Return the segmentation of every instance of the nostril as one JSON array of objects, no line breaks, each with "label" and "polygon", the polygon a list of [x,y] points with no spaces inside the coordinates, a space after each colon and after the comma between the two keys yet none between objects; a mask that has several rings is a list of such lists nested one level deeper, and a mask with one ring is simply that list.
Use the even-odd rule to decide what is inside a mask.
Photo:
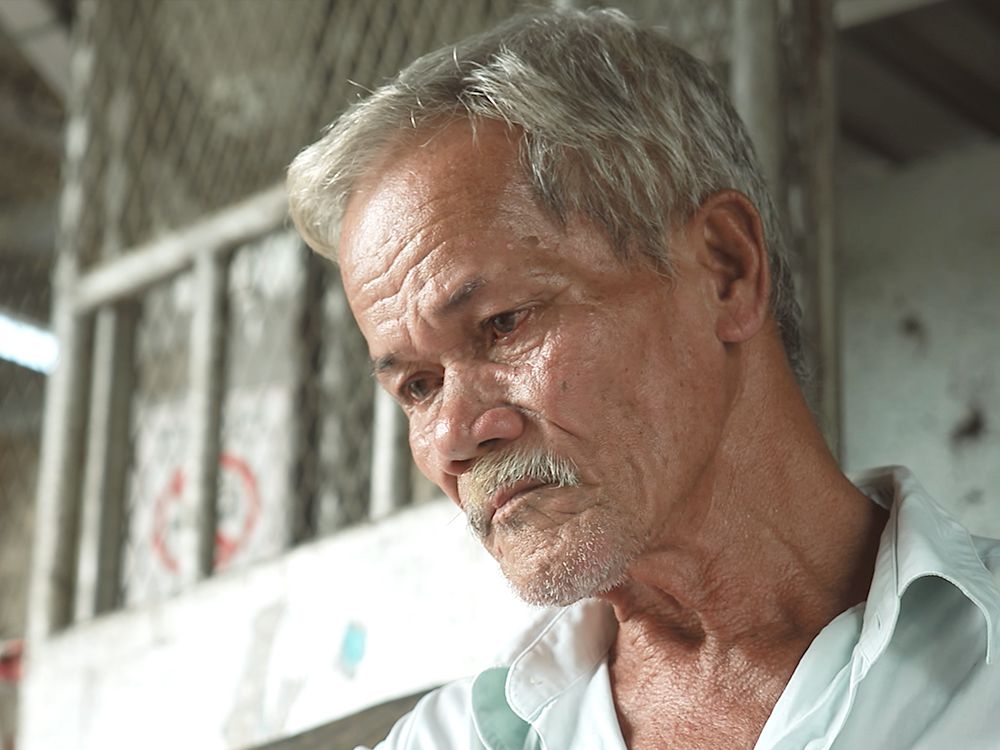
[{"label": "nostril", "polygon": [[488,449],[493,447],[497,445],[502,442],[501,438],[493,438],[485,440],[479,442],[479,447]]}]

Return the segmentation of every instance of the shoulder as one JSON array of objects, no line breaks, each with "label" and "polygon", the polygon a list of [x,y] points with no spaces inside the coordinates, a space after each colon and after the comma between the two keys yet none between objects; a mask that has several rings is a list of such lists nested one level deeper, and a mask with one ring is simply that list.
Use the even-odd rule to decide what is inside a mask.
[{"label": "shoulder", "polygon": [[437,750],[450,747],[477,748],[481,747],[473,722],[471,701],[473,678],[466,678],[448,684],[429,693],[420,700],[414,708],[396,723],[385,740],[376,746],[376,750]]},{"label": "shoulder", "polygon": [[505,687],[509,666],[534,648],[556,622],[565,620],[574,628],[579,615],[564,617],[579,610],[588,611],[586,606],[579,604],[568,608],[552,608],[538,611],[530,622],[498,653],[493,666],[475,675],[446,684],[423,697],[412,710],[398,721],[383,742],[376,746],[376,750],[441,750],[454,747],[478,750],[484,747],[477,724],[486,721],[488,733],[497,728],[503,733],[516,724],[521,726],[525,722],[514,714],[506,702]]}]

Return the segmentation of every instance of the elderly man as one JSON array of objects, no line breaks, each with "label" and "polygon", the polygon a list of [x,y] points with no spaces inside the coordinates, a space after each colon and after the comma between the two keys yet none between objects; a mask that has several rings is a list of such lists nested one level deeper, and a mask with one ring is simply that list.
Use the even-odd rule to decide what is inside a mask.
[{"label": "elderly man", "polygon": [[991,666],[998,645],[1000,545],[971,536],[937,507],[905,469],[874,471],[852,485],[830,455],[798,388],[798,317],[777,221],[744,129],[720,88],[701,63],[614,11],[553,11],[518,17],[485,34],[427,55],[351,109],[289,168],[293,220],[313,249],[339,262],[348,299],[369,346],[376,376],[407,413],[414,461],[459,506],[516,591],[528,601],[561,608],[545,615],[498,666],[430,694],[389,734],[388,748],[951,748],[999,748],[1000,667]]}]

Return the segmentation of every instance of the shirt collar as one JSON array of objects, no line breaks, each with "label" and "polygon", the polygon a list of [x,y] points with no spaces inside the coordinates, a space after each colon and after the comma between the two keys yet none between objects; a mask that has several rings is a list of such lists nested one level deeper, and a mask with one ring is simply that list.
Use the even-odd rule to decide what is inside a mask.
[{"label": "shirt collar", "polygon": [[605,656],[612,643],[617,627],[612,608],[599,600],[583,600],[565,608],[545,610],[520,638],[514,641],[498,661],[508,665],[486,670],[477,677],[472,688],[473,720],[481,740],[490,749],[522,747],[532,724],[543,711],[581,679],[589,677]]},{"label": "shirt collar", "polygon": [[617,623],[611,606],[597,600],[583,600],[560,611],[539,631],[531,643],[511,664],[506,685],[506,699],[511,708],[525,720],[533,720],[547,703],[555,699],[581,677],[588,676],[607,653],[617,630]]},{"label": "shirt collar", "polygon": [[853,478],[859,489],[875,502],[889,509],[890,515],[877,556],[859,645],[870,664],[883,652],[891,639],[899,613],[901,599],[910,585],[919,578],[936,576],[955,586],[982,612],[987,624],[987,663],[994,664],[1000,627],[1000,589],[993,575],[987,570],[968,531],[934,502],[910,471],[902,467],[887,467],[866,472]]}]

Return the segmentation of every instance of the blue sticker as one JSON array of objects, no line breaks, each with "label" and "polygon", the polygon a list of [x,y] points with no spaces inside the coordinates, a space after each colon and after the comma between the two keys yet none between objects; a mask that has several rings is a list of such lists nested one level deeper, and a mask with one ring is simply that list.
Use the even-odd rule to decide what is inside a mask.
[{"label": "blue sticker", "polygon": [[340,668],[349,676],[353,677],[365,655],[366,635],[366,629],[362,624],[352,621],[347,625],[341,645],[339,661]]}]

